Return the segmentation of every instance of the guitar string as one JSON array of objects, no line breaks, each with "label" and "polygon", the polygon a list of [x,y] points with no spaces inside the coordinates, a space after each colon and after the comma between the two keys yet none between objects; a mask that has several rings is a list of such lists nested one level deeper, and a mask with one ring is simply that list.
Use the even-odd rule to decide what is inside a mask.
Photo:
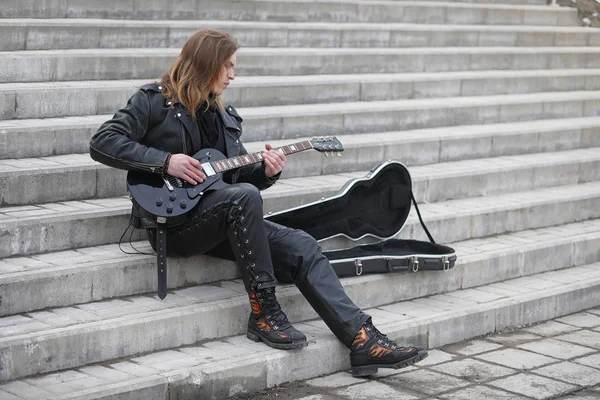
[{"label": "guitar string", "polygon": [[[216,161],[209,163],[214,170],[219,173],[252,164],[262,162],[262,157],[261,152],[254,153],[243,155]],[[285,155],[289,155],[313,148],[314,147],[306,145],[310,145],[310,141],[304,141],[289,145],[285,145],[273,150],[283,150]],[[252,162],[244,161],[245,158],[249,158]],[[301,148],[298,150],[293,150],[292,147]],[[225,168],[223,168],[222,164],[225,164]],[[240,165],[236,164],[237,161]]]}]

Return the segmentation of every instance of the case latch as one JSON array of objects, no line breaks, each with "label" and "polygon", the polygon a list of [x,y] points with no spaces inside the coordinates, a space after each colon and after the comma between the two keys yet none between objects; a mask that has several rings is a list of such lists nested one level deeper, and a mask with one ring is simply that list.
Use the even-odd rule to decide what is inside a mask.
[{"label": "case latch", "polygon": [[355,259],[355,263],[354,261],[355,267],[355,272],[357,276],[363,275],[362,274],[363,271],[362,266],[362,261],[359,259]]},{"label": "case latch", "polygon": [[444,256],[442,257],[443,269],[444,271],[448,271],[450,268],[450,263],[449,258],[448,256]]},{"label": "case latch", "polygon": [[419,269],[419,260],[417,256],[413,256],[411,259],[412,269],[413,272],[417,272]]}]

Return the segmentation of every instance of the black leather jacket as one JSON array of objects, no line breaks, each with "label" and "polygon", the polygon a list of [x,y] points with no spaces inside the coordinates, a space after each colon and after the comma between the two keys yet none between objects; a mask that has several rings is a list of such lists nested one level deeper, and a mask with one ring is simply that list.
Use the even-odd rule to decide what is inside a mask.
[{"label": "black leather jacket", "polygon": [[[159,174],[163,174],[163,166],[168,153],[183,153],[191,156],[200,150],[201,140],[198,125],[181,103],[164,98],[161,93],[162,87],[158,84],[150,84],[142,87],[129,100],[126,106],[115,113],[113,118],[104,123],[90,141],[90,156],[96,161],[119,169],[143,171]],[[227,156],[231,157],[248,154],[240,140],[242,132],[242,119],[233,106],[227,106],[224,111],[218,110],[224,125],[223,129]],[[265,175],[264,164],[254,164],[234,170],[224,178],[228,183],[248,182],[262,190],[269,187],[278,179],[279,175],[270,178]]]}]

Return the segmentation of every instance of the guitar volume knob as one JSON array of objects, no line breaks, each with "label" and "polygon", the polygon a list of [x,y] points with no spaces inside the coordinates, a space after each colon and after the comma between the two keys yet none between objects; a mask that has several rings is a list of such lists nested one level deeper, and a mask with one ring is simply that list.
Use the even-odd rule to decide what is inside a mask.
[{"label": "guitar volume knob", "polygon": [[161,206],[163,203],[162,199],[161,198],[157,198],[156,200],[156,204],[157,206]]},{"label": "guitar volume knob", "polygon": [[187,202],[184,200],[183,199],[180,203],[181,210],[182,209],[186,209],[187,205]]},{"label": "guitar volume knob", "polygon": [[174,192],[170,194],[169,197],[170,200],[173,201],[176,199],[176,192],[175,194]]},{"label": "guitar volume knob", "polygon": [[169,214],[173,212],[173,206],[170,202],[168,205],[167,203],[166,210],[168,214],[169,212]]}]

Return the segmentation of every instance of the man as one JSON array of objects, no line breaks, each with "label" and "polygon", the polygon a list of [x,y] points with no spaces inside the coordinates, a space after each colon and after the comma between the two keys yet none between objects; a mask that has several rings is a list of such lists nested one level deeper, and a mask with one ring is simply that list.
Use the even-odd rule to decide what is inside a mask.
[{"label": "man", "polygon": [[[363,313],[347,296],[334,271],[315,240],[306,233],[263,220],[262,200],[259,190],[266,189],[276,182],[286,164],[286,157],[266,143],[262,163],[242,167],[226,173],[223,180],[232,184],[226,188],[206,193],[196,208],[187,213],[188,219],[181,225],[168,230],[167,251],[172,254],[214,254],[221,249],[230,247],[240,269],[251,307],[247,331],[248,338],[279,349],[295,349],[308,345],[305,335],[290,324],[275,295],[277,280],[294,283],[333,332],[351,351],[352,372],[356,377],[374,374],[379,367],[401,368],[421,360],[428,355],[422,348],[398,346],[374,327],[369,316]],[[203,182],[205,177],[199,162],[190,156],[204,148],[213,148],[230,157],[247,154],[240,140],[243,120],[232,106],[223,107],[221,95],[235,76],[238,44],[227,34],[208,29],[199,31],[187,41],[178,57],[159,83],[143,86],[112,119],[103,124],[91,140],[90,153],[94,160],[117,168],[178,177],[193,185]],[[140,215],[141,211],[134,206],[133,215]],[[151,243],[156,232],[149,230]]]}]

